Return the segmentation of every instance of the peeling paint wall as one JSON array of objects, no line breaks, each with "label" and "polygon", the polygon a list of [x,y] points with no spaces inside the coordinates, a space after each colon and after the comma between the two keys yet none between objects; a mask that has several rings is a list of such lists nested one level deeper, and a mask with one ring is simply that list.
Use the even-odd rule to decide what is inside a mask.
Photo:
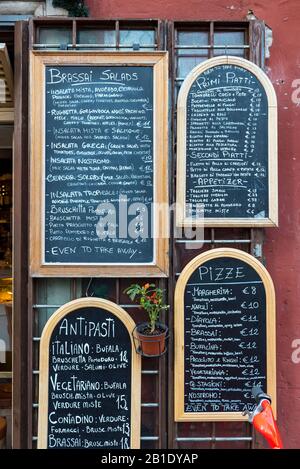
[{"label": "peeling paint wall", "polygon": [[300,145],[298,141],[300,137],[300,47],[298,43],[300,20],[300,0],[268,0],[256,1],[242,0],[238,1],[230,0],[153,0],[147,3],[140,0],[85,0],[90,8],[90,16],[106,18],[155,18],[181,20],[185,19],[200,20],[212,19],[217,20],[240,20],[245,18],[249,10],[253,11],[256,17],[263,20],[273,29],[273,42],[270,52],[270,58],[266,61],[267,72],[275,87],[278,99],[279,119],[279,217],[280,227],[266,229],[265,253],[268,269],[274,280],[277,296],[277,339],[278,401],[278,423],[282,433],[285,446],[289,448],[300,448],[300,303],[300,254]]}]

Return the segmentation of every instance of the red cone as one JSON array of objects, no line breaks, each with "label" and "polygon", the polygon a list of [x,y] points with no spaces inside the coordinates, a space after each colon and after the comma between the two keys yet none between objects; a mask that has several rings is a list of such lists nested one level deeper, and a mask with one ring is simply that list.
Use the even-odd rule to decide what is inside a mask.
[{"label": "red cone", "polygon": [[270,403],[267,399],[263,399],[260,403],[260,405],[263,410],[259,413],[254,416],[253,420],[253,424],[257,431],[265,437],[272,449],[282,449],[283,447],[282,441],[279,432],[278,428],[275,421]]}]

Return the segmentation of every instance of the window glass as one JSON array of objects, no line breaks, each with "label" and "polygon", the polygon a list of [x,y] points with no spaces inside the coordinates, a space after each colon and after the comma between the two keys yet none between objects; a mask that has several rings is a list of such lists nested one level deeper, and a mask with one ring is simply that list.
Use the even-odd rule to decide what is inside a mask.
[{"label": "window glass", "polygon": [[[226,46],[243,46],[245,41],[244,35],[244,31],[216,31],[214,35],[214,44],[219,46],[223,45]],[[243,57],[244,55],[244,49],[240,48],[232,49],[233,48],[228,49],[224,48],[225,49],[214,49],[214,56],[223,55],[231,55]]]},{"label": "window glass", "polygon": [[113,30],[91,29],[85,29],[79,30],[78,35],[78,44],[94,44],[114,46],[116,45],[116,32]]},{"label": "window glass", "polygon": [[120,45],[128,47],[122,47],[122,50],[132,50],[133,45],[138,44],[141,46],[149,46],[147,47],[140,47],[140,50],[151,50],[155,49],[155,30],[135,30],[133,29],[129,30],[120,30]]},{"label": "window glass", "polygon": [[209,35],[207,31],[178,31],[177,36],[177,46],[183,46],[183,49],[180,49],[180,54],[191,53],[199,53],[201,49],[189,49],[185,47],[190,46],[205,46],[209,44]]},{"label": "window glass", "polygon": [[178,77],[183,78],[185,78],[188,73],[196,66],[208,58],[208,55],[204,55],[202,56],[198,55],[197,57],[184,57],[186,58],[180,57],[178,59],[178,66],[177,73]]},{"label": "window glass", "polygon": [[72,42],[72,32],[70,28],[67,28],[62,27],[58,28],[40,28],[39,33],[39,43],[42,44],[56,45],[59,46],[62,44],[64,45],[73,43]]},{"label": "window glass", "polygon": [[[198,48],[195,46],[207,46],[209,43],[209,35],[207,31],[178,31],[177,36],[177,52],[178,56],[177,71],[177,76],[181,78],[185,78],[188,73],[196,66],[200,63],[207,59],[209,55],[208,48]],[[192,48],[188,48],[188,46],[192,46]]]},{"label": "window glass", "polygon": [[60,306],[72,300],[72,280],[66,278],[62,279],[50,278],[48,279],[41,279],[37,280],[36,285],[36,303],[40,306],[45,306],[38,309],[38,315],[39,321],[37,334],[40,335],[44,326],[49,318],[55,311]]}]

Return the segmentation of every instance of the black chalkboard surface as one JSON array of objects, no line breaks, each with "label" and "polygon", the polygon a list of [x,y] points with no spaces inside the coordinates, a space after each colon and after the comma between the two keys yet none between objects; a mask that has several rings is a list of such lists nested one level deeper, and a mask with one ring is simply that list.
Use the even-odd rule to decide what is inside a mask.
[{"label": "black chalkboard surface", "polygon": [[242,412],[254,410],[255,402],[251,394],[252,386],[257,385],[266,390],[276,399],[275,374],[275,299],[273,283],[266,269],[255,258],[237,249],[213,249],[198,256],[187,265],[178,279],[175,294],[175,412],[177,420],[239,420],[244,420]]},{"label": "black chalkboard surface", "polygon": [[47,346],[48,354],[46,366],[48,374],[45,380],[43,359],[41,359],[42,376],[40,385],[49,391],[44,395],[40,391],[40,399],[46,399],[48,394],[47,411],[44,423],[39,425],[39,432],[46,431],[46,448],[85,448],[127,449],[131,447],[132,437],[132,425],[139,426],[138,417],[132,422],[132,393],[135,391],[137,402],[139,393],[138,384],[133,391],[132,374],[132,360],[136,358],[132,351],[132,342],[130,333],[123,321],[111,311],[100,307],[87,306],[78,308],[60,317],[51,331],[48,342],[42,341],[41,347]]},{"label": "black chalkboard surface", "polygon": [[182,84],[178,98],[178,112],[177,179],[185,181],[177,186],[177,200],[184,207],[178,210],[177,225],[191,225],[199,220],[209,226],[271,226],[277,223],[277,105],[274,87],[265,73],[251,62],[240,58],[223,56],[207,60],[193,69]]},{"label": "black chalkboard surface", "polygon": [[236,259],[224,258],[209,261],[200,266],[190,277],[186,286],[184,297],[185,311],[185,322],[184,326],[185,342],[185,412],[241,412],[254,409],[255,405],[251,395],[251,390],[254,385],[259,385],[266,390],[266,297],[263,282],[255,270],[244,262]]},{"label": "black chalkboard surface", "polygon": [[191,205],[192,214],[195,213],[197,203],[204,204],[204,217],[233,218],[268,218],[268,106],[266,93],[260,81],[249,71],[241,67],[229,64],[216,66],[202,73],[191,87],[187,101],[187,145],[186,202]]},{"label": "black chalkboard surface", "polygon": [[[153,66],[75,66],[45,66],[45,106],[46,110],[45,129],[45,163],[44,262],[49,263],[77,264],[98,263],[120,264],[125,263],[152,263],[154,258],[153,249],[151,207],[154,198],[153,187]],[[134,209],[128,213],[128,218],[121,227],[121,217],[134,202]],[[143,208],[138,205],[143,204],[148,213]]]}]

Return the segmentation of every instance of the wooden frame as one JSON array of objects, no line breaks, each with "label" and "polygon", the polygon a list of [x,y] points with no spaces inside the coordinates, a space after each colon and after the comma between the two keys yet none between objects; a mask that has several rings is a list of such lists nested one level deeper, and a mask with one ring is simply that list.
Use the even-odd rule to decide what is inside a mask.
[{"label": "wooden frame", "polygon": [[59,308],[50,318],[45,326],[41,337],[40,348],[39,397],[38,437],[38,449],[47,448],[48,426],[48,392],[49,370],[49,344],[53,330],[58,322],[69,313],[81,308],[88,307],[102,308],[110,312],[123,322],[128,331],[129,336],[131,340],[132,360],[131,367],[131,387],[132,391],[131,396],[131,449],[138,449],[140,446],[140,424],[141,418],[140,414],[141,402],[141,357],[136,352],[132,336],[132,332],[135,326],[135,323],[125,310],[113,302],[104,299],[96,298],[81,298],[70,302]]},{"label": "wooden frame", "polygon": [[184,349],[185,345],[184,330],[184,296],[186,284],[196,268],[208,261],[217,258],[228,257],[241,260],[248,264],[258,273],[262,280],[265,288],[266,296],[266,345],[267,355],[266,359],[267,371],[267,388],[266,392],[272,397],[272,407],[276,419],[276,347],[275,294],[274,285],[269,273],[261,263],[248,253],[232,248],[217,248],[199,255],[189,262],[183,270],[177,282],[175,292],[175,324],[174,328],[175,344],[175,353],[174,390],[175,394],[174,403],[175,421],[248,421],[247,416],[242,416],[241,413],[233,412],[213,412],[193,413],[184,411]]},{"label": "wooden frame", "polygon": [[45,263],[43,254],[44,238],[44,155],[45,142],[44,127],[41,123],[41,116],[45,116],[45,86],[44,73],[46,65],[89,65],[93,66],[114,65],[152,66],[154,73],[154,159],[154,205],[168,207],[168,145],[167,136],[168,114],[168,64],[166,52],[133,53],[129,52],[96,52],[86,51],[82,52],[74,51],[63,52],[59,51],[31,51],[30,62],[31,146],[31,185],[30,216],[32,221],[30,229],[30,271],[32,276],[81,277],[103,276],[108,277],[125,277],[130,276],[141,277],[164,277],[168,276],[169,263],[168,258],[169,233],[168,216],[162,216],[155,212],[154,223],[154,263],[140,264],[110,264],[106,263],[82,264]]},{"label": "wooden frame", "polygon": [[28,79],[29,57],[28,42],[29,38],[28,29],[28,21],[18,21],[15,25],[14,35],[15,63],[14,71],[15,81],[15,111],[13,153],[13,280],[13,433],[13,449],[32,448],[32,395],[33,381],[32,374],[33,360],[32,349],[33,321],[30,292],[31,282],[28,275],[29,266],[28,247],[29,220],[28,213],[29,187],[28,164],[29,155],[28,146]]},{"label": "wooden frame", "polygon": [[[183,227],[199,226],[220,227],[253,227],[278,226],[278,200],[277,149],[277,100],[274,88],[270,80],[267,76],[257,65],[245,59],[232,56],[221,56],[207,60],[194,68],[186,78],[179,92],[177,110],[177,181],[181,181],[177,186],[176,225]],[[267,95],[268,105],[268,181],[269,218],[254,218],[202,218],[197,220],[186,217],[186,108],[186,104],[189,91],[192,85],[199,75],[210,68],[224,64],[230,64],[239,66],[253,73],[263,86]]]}]

